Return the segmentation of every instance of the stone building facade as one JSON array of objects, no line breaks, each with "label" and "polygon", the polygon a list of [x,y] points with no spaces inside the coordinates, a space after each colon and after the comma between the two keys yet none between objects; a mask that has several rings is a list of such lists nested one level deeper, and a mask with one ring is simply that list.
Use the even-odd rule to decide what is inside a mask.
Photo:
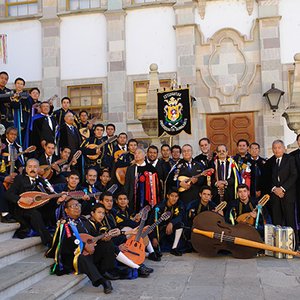
[{"label": "stone building facade", "polygon": [[[159,139],[146,135],[141,122],[145,103],[140,99],[147,99],[144,92],[149,87],[148,80],[158,78],[165,88],[175,79],[182,86],[189,84],[191,94],[195,99],[192,104],[192,136],[182,133],[173,139],[171,143],[190,143],[197,148],[199,137],[209,136],[215,144],[225,141],[234,153],[236,141],[241,137],[261,143],[264,156],[269,156],[272,140],[279,138],[290,144],[295,140],[295,133],[288,128],[283,114],[292,102],[294,88],[298,86],[294,81],[296,73],[293,56],[300,51],[300,42],[296,38],[300,33],[300,2],[292,0],[105,0],[47,0],[25,1],[20,5],[16,2],[0,0],[0,34],[6,36],[7,64],[1,63],[1,68],[9,73],[11,82],[18,76],[25,78],[27,87],[38,86],[42,92],[42,98],[46,99],[54,95],[75,97],[77,102],[73,104],[78,110],[82,107],[94,113],[101,111],[98,116],[103,123],[114,122],[119,132],[126,131],[131,135],[149,143],[169,142],[169,137]],[[273,84],[286,92],[277,112],[272,112],[262,96]],[[149,69],[151,63],[157,64],[158,71]],[[148,101],[156,101],[151,92]],[[149,85],[156,88],[157,81]]]}]

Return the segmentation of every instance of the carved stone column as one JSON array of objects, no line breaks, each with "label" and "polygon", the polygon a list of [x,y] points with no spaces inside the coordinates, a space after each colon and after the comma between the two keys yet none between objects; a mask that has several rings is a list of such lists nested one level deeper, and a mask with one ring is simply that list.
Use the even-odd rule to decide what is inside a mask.
[{"label": "carved stone column", "polygon": [[297,53],[294,57],[295,62],[294,79],[291,98],[291,102],[289,106],[286,110],[282,115],[286,120],[287,122],[287,126],[293,131],[297,134],[299,134],[300,132],[300,53]]},{"label": "carved stone column", "polygon": [[142,123],[143,128],[146,134],[151,137],[157,137],[158,135],[158,120],[157,109],[158,111],[157,102],[157,91],[160,87],[158,76],[158,68],[157,64],[154,63],[150,65],[150,69],[149,76],[150,77],[148,93],[146,107],[145,111],[141,117],[139,119]]}]

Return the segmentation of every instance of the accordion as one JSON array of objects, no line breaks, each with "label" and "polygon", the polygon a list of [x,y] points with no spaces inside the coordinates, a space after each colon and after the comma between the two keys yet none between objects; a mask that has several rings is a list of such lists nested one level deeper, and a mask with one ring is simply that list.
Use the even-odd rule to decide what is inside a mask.
[{"label": "accordion", "polygon": [[[264,231],[265,243],[269,245],[274,246],[285,249],[291,250],[293,251],[295,247],[295,237],[294,230],[290,227],[275,226],[270,224],[266,224],[264,227]],[[293,256],[291,255],[265,250],[265,254],[269,256],[274,256],[278,258],[293,258]]]}]

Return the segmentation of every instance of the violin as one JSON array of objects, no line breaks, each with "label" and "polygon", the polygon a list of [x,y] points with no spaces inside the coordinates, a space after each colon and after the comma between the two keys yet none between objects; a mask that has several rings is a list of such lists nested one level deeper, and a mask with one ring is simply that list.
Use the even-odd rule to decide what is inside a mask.
[{"label": "violin", "polygon": [[217,213],[209,211],[205,211],[196,216],[193,221],[193,231],[191,237],[191,241],[194,249],[202,256],[210,257],[217,256],[220,251],[227,251],[231,253],[233,257],[242,259],[251,258],[255,256],[259,250],[259,249],[234,244],[229,242],[225,239],[212,239],[204,235],[195,233],[194,229],[212,232],[225,236],[237,237],[254,241],[262,244],[262,240],[258,232],[255,228],[248,224],[241,223],[236,225],[231,225],[225,222],[224,218]]}]

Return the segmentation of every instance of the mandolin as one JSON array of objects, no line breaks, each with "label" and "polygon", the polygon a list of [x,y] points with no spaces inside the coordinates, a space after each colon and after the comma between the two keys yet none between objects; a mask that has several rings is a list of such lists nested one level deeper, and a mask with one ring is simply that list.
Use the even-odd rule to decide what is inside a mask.
[{"label": "mandolin", "polygon": [[21,194],[19,199],[18,202],[19,207],[23,208],[24,209],[29,209],[36,208],[42,206],[47,203],[50,199],[57,198],[62,197],[60,196],[66,195],[75,199],[80,199],[86,194],[82,191],[78,191],[64,192],[56,194],[49,194],[41,192],[35,191],[29,191]]},{"label": "mandolin", "polygon": [[[79,131],[80,134],[84,140],[89,138],[90,136],[90,129],[87,127],[82,127],[84,128],[80,128]],[[94,125],[97,121],[98,118],[97,117],[93,117],[92,119],[88,121],[88,124],[90,124]]]},{"label": "mandolin", "polygon": [[[245,213],[238,216],[236,221],[239,223],[246,223],[252,225],[256,224],[255,223],[255,219],[251,216],[251,213]],[[271,197],[267,194],[266,194],[259,200],[258,204],[252,212],[257,212],[258,208],[259,205],[263,207],[269,200],[270,198]]]},{"label": "mandolin", "polygon": [[[120,230],[117,228],[115,228],[111,230],[96,237],[94,237],[88,234],[82,233],[80,233],[80,237],[83,243],[88,244],[94,244],[98,241],[104,238],[105,237],[115,237],[119,235],[120,235]],[[83,250],[82,254],[85,256],[90,255],[90,253],[84,249]]]},{"label": "mandolin", "polygon": [[137,264],[141,264],[144,262],[145,258],[145,247],[144,242],[142,237],[142,233],[148,214],[150,210],[150,206],[149,205],[145,207],[144,208],[142,212],[141,222],[137,233],[135,236],[132,236],[126,241],[125,246],[125,250],[122,251],[125,255],[135,263]]},{"label": "mandolin", "polygon": [[[113,141],[117,140],[117,135],[115,135],[111,137],[105,141],[98,145],[96,144],[88,144],[86,147],[86,148],[91,149],[97,151],[99,149],[100,149],[107,144],[110,143],[115,142]],[[99,154],[87,155],[88,158],[92,160],[95,160],[100,156],[101,152]]]},{"label": "mandolin", "polygon": [[[188,184],[192,185],[192,180],[193,178],[197,178],[201,176],[207,176],[208,174],[212,174],[214,171],[215,170],[211,168],[206,170],[196,175],[191,177],[185,176],[179,176],[178,179],[179,182],[184,182]],[[186,188],[180,186],[178,190],[179,192],[183,192],[187,190]]]}]

